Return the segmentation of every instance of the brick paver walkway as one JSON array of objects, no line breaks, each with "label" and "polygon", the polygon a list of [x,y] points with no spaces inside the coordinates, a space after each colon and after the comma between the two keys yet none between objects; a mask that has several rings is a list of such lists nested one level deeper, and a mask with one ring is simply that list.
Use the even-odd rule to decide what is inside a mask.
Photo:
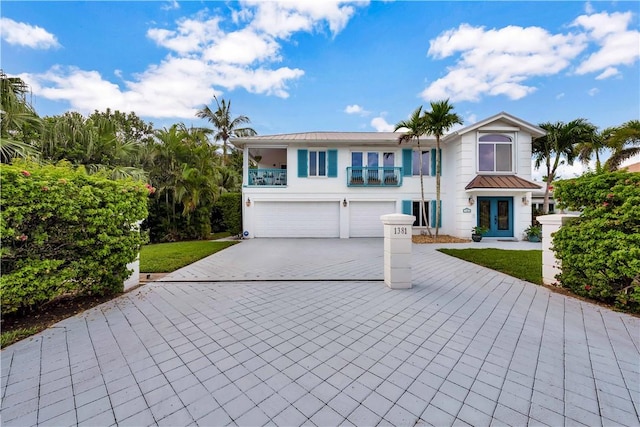
[{"label": "brick paver walkway", "polygon": [[[421,425],[640,425],[640,319],[601,308],[439,253],[426,245],[414,245],[414,289],[393,291],[377,280],[322,281],[180,282],[149,284],[2,351],[2,425],[266,425],[394,425],[398,426]],[[351,255],[335,249],[335,258],[349,262]],[[300,264],[302,249],[289,256],[293,265]],[[365,274],[378,273],[378,266],[371,264]],[[205,272],[213,277],[228,277],[219,272]]]}]

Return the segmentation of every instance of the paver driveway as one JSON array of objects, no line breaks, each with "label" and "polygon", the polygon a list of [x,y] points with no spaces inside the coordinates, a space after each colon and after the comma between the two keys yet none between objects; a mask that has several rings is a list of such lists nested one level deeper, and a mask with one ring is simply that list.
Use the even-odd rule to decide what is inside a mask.
[{"label": "paver driveway", "polygon": [[[437,425],[639,425],[640,391],[639,319],[556,294],[545,289],[435,252],[431,245],[414,245],[414,289],[391,291],[378,280],[319,281],[153,282],[109,303],[62,322],[47,331],[2,351],[2,425],[228,425]],[[335,244],[335,259],[351,260],[352,253],[339,254],[339,243]],[[366,274],[379,274],[375,255]],[[306,241],[296,241],[300,254],[308,250]],[[244,243],[233,248],[239,254],[252,248]],[[369,239],[367,245],[383,244]]]}]

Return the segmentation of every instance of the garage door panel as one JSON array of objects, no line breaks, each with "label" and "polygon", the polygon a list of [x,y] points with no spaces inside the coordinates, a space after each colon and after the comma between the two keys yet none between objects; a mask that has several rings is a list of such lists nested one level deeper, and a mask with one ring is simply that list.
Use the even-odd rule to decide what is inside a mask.
[{"label": "garage door panel", "polygon": [[255,237],[339,237],[339,203],[335,202],[255,202]]},{"label": "garage door panel", "polygon": [[395,213],[395,202],[364,202],[352,201],[350,204],[350,216],[349,220],[350,224],[350,237],[383,237],[383,226],[379,216],[392,213]]}]

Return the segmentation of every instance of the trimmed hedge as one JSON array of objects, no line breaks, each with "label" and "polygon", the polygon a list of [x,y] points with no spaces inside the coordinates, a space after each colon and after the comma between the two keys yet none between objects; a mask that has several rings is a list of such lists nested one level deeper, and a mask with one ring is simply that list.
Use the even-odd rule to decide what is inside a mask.
[{"label": "trimmed hedge", "polygon": [[126,265],[136,259],[143,238],[134,225],[147,216],[147,197],[153,189],[143,183],[131,180],[111,180],[101,175],[88,175],[65,164],[44,166],[22,162],[11,165],[3,165],[0,174],[2,191],[0,195],[1,210],[0,223],[2,277],[0,283],[2,309],[5,314],[38,306],[64,294],[109,294],[123,291],[123,281],[131,274]]},{"label": "trimmed hedge", "polygon": [[554,195],[561,205],[572,210],[582,210],[581,216],[565,225],[553,236],[553,248],[562,263],[562,273],[557,276],[562,286],[577,294],[615,305],[629,311],[640,312],[640,173],[614,172],[612,173],[587,174],[575,179],[560,181],[555,187]]},{"label": "trimmed hedge", "polygon": [[222,213],[223,223],[226,231],[233,235],[240,235],[242,232],[242,195],[239,193],[222,193],[216,203]]}]

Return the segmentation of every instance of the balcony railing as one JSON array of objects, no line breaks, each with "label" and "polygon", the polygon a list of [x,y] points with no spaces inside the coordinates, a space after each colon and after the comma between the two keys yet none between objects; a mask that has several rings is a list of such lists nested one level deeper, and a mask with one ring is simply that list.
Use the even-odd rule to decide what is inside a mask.
[{"label": "balcony railing", "polygon": [[398,187],[402,185],[402,167],[347,167],[347,185],[350,187]]},{"label": "balcony railing", "polygon": [[249,179],[248,184],[250,186],[287,186],[287,171],[284,169],[249,169],[248,176]]}]

